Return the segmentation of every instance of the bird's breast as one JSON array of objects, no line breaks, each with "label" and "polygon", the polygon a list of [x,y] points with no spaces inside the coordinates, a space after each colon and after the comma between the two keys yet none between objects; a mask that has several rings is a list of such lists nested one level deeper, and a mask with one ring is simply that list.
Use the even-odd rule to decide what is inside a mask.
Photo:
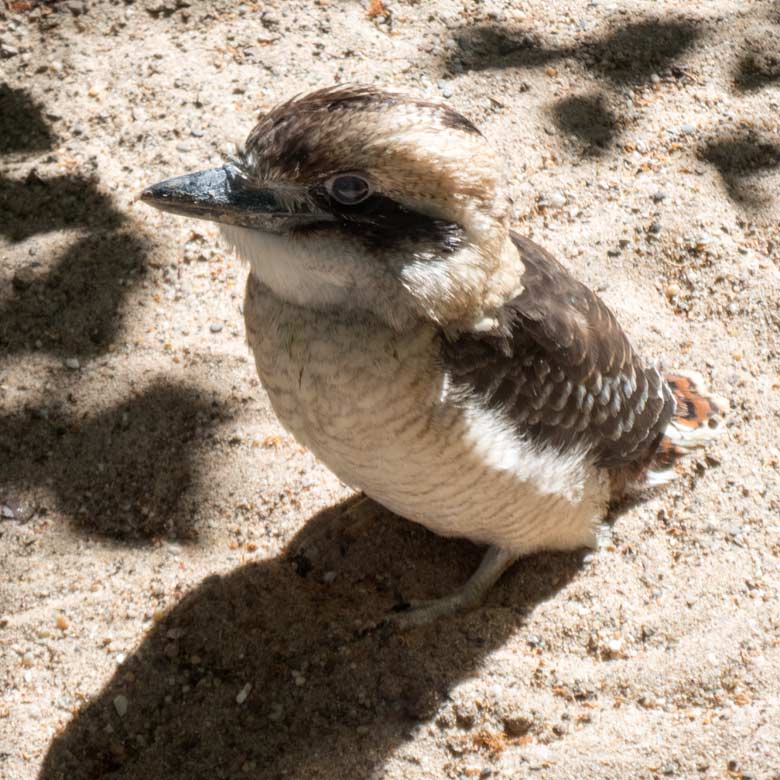
[{"label": "bird's breast", "polygon": [[519,440],[496,415],[473,402],[454,398],[445,372],[441,369],[439,335],[432,325],[423,324],[401,335],[369,316],[314,311],[282,302],[250,275],[244,304],[247,335],[261,381],[282,424],[346,483],[359,489],[392,510],[443,535],[463,536],[477,542],[492,543],[522,552],[543,547],[569,548],[592,542],[593,522],[603,509],[602,485],[580,457],[558,457]]}]

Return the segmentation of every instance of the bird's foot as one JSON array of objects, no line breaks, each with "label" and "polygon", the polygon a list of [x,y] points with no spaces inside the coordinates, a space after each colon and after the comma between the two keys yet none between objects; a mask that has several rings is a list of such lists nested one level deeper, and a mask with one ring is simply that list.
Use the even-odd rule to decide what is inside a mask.
[{"label": "bird's foot", "polygon": [[455,615],[475,608],[481,604],[489,591],[495,583],[517,558],[515,553],[496,547],[490,547],[477,570],[462,588],[447,596],[432,600],[411,601],[400,610],[389,614],[381,626],[404,630],[429,624],[441,618]]}]

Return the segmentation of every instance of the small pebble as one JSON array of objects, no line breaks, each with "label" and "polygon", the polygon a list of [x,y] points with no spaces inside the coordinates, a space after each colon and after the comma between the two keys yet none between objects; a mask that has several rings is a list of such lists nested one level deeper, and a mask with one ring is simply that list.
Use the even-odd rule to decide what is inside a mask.
[{"label": "small pebble", "polygon": [[15,515],[14,511],[8,505],[3,505],[1,512],[3,519],[14,519]]},{"label": "small pebble", "polygon": [[236,703],[240,705],[244,703],[247,699],[252,689],[252,683],[246,683],[239,692],[236,697]]},{"label": "small pebble", "polygon": [[662,191],[656,191],[652,196],[652,200],[657,203],[664,201],[667,197],[666,193]]},{"label": "small pebble", "polygon": [[649,227],[648,232],[653,235],[657,235],[661,233],[661,225],[657,222],[653,222]]},{"label": "small pebble", "polygon": [[74,370],[78,370],[80,367],[80,361],[76,357],[70,358],[65,359],[64,364],[68,369]]},{"label": "small pebble", "polygon": [[61,630],[66,630],[69,626],[69,620],[63,615],[61,614],[56,617],[56,627]]},{"label": "small pebble", "polygon": [[448,98],[452,97],[454,91],[451,81],[442,80],[438,82],[439,88],[444,98]]},{"label": "small pebble", "polygon": [[274,722],[278,722],[282,720],[284,712],[283,707],[279,704],[274,704],[271,708],[269,715],[269,720]]},{"label": "small pebble", "polygon": [[686,123],[681,126],[681,132],[685,135],[690,135],[695,133],[695,128],[691,125]]},{"label": "small pebble", "polygon": [[505,732],[511,737],[517,737],[525,735],[533,726],[535,718],[533,714],[529,712],[516,712],[506,715],[503,719],[503,724]]},{"label": "small pebble", "polygon": [[564,194],[558,191],[553,193],[549,198],[548,202],[552,207],[559,208],[563,207],[566,203],[566,198]]},{"label": "small pebble", "polygon": [[124,717],[128,710],[128,699],[123,695],[121,694],[116,696],[113,700],[113,705],[115,710],[119,717]]},{"label": "small pebble", "polygon": [[610,640],[607,644],[607,649],[611,655],[615,655],[619,654],[623,649],[623,640],[620,638],[615,638]]},{"label": "small pebble", "polygon": [[223,328],[223,324],[221,323],[215,322],[210,325],[210,330],[212,333],[216,333],[220,332]]}]

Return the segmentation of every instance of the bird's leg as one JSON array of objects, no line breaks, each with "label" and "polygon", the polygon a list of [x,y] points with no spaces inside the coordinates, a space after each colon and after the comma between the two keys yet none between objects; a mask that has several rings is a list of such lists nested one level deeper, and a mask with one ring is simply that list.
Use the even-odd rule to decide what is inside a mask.
[{"label": "bird's leg", "polygon": [[477,570],[463,586],[450,595],[434,600],[410,602],[409,609],[389,615],[385,624],[404,629],[428,624],[442,617],[449,616],[472,609],[481,604],[491,588],[518,557],[516,553],[492,545],[484,556]]}]

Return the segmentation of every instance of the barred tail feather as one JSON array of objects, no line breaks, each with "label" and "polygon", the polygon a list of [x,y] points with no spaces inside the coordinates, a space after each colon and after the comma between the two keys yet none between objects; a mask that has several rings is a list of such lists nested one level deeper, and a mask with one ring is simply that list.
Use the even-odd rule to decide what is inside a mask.
[{"label": "barred tail feather", "polygon": [[677,475],[675,467],[680,460],[692,452],[706,447],[719,437],[725,428],[725,417],[730,407],[726,400],[709,392],[702,376],[694,371],[678,371],[664,376],[671,389],[676,403],[674,416],[666,428],[658,448],[645,474],[645,485],[652,486],[664,484],[674,479]]}]

